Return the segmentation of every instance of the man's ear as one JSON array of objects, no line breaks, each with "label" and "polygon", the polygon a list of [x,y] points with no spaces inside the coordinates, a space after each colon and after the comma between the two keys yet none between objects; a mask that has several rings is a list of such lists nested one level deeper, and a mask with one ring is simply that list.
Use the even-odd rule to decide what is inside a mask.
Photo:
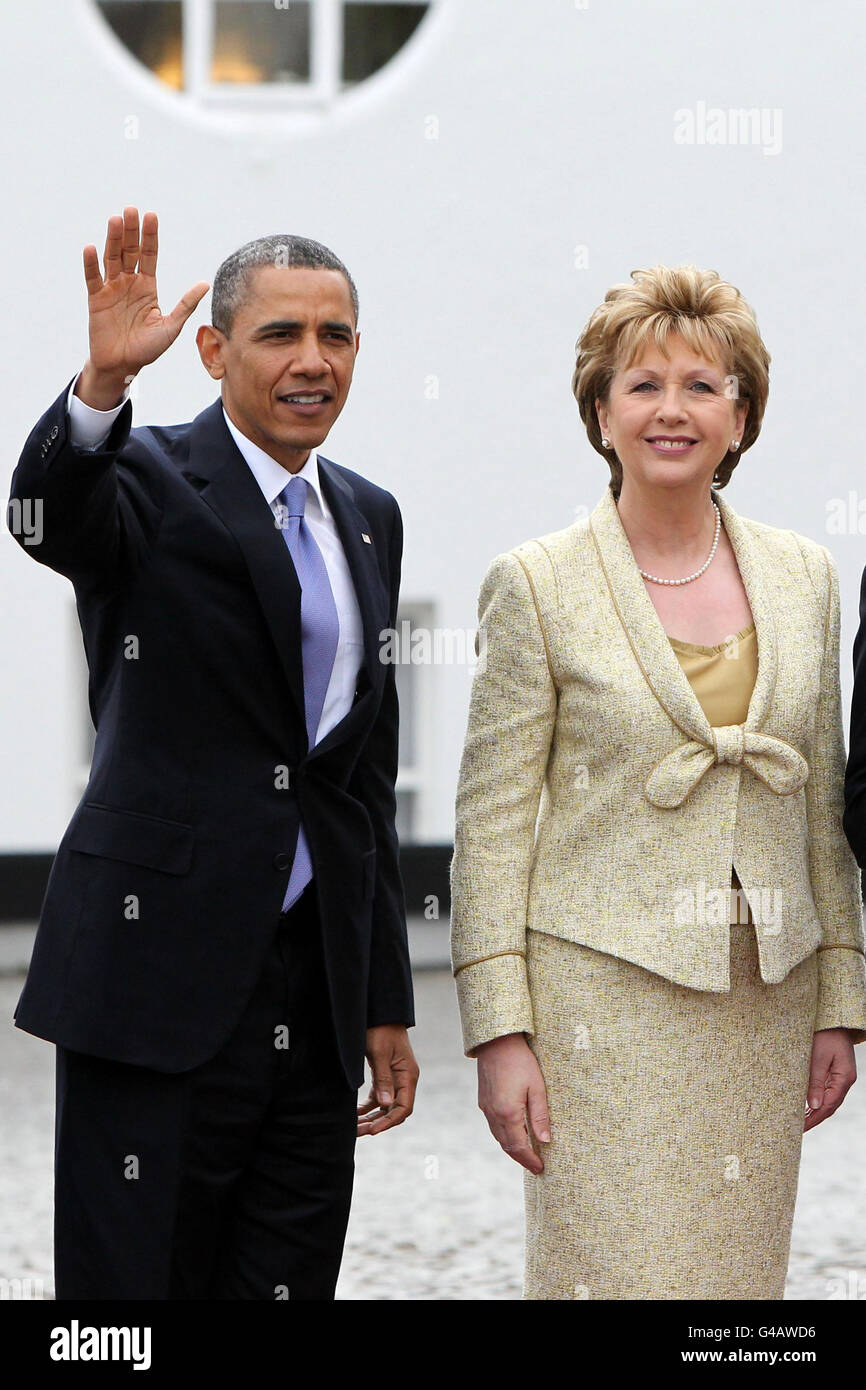
[{"label": "man's ear", "polygon": [[201,360],[205,368],[213,379],[220,380],[225,374],[225,367],[223,359],[223,350],[226,339],[223,333],[211,325],[202,324],[197,330],[196,341]]}]

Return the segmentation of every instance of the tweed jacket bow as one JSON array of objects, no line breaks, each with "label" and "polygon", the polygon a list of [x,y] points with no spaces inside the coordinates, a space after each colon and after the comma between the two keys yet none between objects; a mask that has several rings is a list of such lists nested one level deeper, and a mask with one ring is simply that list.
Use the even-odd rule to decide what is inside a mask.
[{"label": "tweed jacket bow", "polygon": [[799,790],[807,782],[808,765],[800,753],[779,738],[747,730],[741,725],[711,727],[712,743],[709,748],[694,739],[682,744],[666,756],[649,775],[645,787],[646,798],[661,808],[681,806],[709,767],[723,763],[734,765],[744,764],[753,774],[759,777],[777,794],[788,795]]},{"label": "tweed jacket bow", "polygon": [[819,950],[819,1001],[815,1028],[843,1026],[866,1031],[866,979],[859,872],[842,828],[845,756],[839,678],[840,607],[837,569],[828,549],[807,537],[741,517],[720,492],[715,495],[751,607],[758,646],[758,670],[744,724],[712,728],[677,658],[642,579],[609,487],[592,511],[572,525],[495,557],[483,581],[479,601],[480,651],[459,778],[452,883],[452,953],[467,1052],[488,1038],[534,1028],[525,965],[526,931],[543,931],[627,959],[695,990],[729,989],[731,864],[752,907],[763,980],[776,983],[812,951]]}]

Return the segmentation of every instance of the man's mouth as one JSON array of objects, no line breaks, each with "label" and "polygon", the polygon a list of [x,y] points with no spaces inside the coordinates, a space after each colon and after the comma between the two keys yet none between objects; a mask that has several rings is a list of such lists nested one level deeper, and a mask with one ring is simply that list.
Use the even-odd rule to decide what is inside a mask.
[{"label": "man's mouth", "polygon": [[294,411],[301,414],[315,414],[331,401],[330,393],[324,392],[293,392],[281,394],[277,399]]}]

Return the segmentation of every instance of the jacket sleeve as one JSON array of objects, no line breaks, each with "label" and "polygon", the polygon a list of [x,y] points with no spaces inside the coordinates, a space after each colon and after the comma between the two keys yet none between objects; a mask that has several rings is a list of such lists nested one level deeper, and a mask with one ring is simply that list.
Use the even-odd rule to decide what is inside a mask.
[{"label": "jacket sleeve", "polygon": [[[376,872],[373,897],[371,955],[368,982],[367,1028],[390,1023],[414,1025],[414,1005],[403,887],[399,863],[399,848],[397,834],[395,784],[398,768],[398,703],[395,664],[388,662],[381,706],[350,778],[349,791],[366,806],[374,830],[376,853]],[[392,498],[394,510],[389,546],[389,623],[392,630],[396,625],[402,554],[402,521],[397,503]]]},{"label": "jacket sleeve", "polygon": [[821,547],[827,567],[828,589],[824,652],[812,755],[805,791],[808,821],[810,876],[815,903],[824,934],[818,953],[819,994],[815,1030],[837,1027],[855,1029],[854,1042],[866,1041],[866,970],[859,870],[843,829],[845,758],[839,667],[840,617],[839,577],[835,561],[826,547]]},{"label": "jacket sleeve", "polygon": [[480,589],[476,650],[480,657],[473,682],[467,732],[460,768],[456,804],[455,849],[451,869],[451,951],[466,1054],[495,1037],[534,1030],[525,959],[528,887],[534,852],[535,829],[557,709],[557,697],[547,645],[529,575],[518,555],[500,554],[491,565]]},{"label": "jacket sleeve", "polygon": [[[79,448],[72,443],[67,402],[69,384],[28,435],[11,482],[6,525],[33,558],[70,579],[76,587],[111,587],[146,563],[159,527],[162,509],[162,485],[148,456],[140,457],[129,450],[132,404],[127,400],[105,439],[95,450]],[[15,522],[26,511],[38,519],[39,541],[31,545]]]}]

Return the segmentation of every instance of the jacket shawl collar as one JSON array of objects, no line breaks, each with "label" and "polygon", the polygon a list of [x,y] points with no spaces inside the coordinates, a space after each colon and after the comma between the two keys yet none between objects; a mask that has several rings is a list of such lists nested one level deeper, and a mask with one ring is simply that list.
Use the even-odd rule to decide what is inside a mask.
[{"label": "jacket shawl collar", "polygon": [[680,806],[708,767],[718,762],[742,763],[781,795],[798,791],[808,777],[808,764],[798,751],[782,740],[760,732],[768,716],[772,704],[777,674],[777,635],[760,543],[720,492],[712,492],[734,552],[755,623],[759,668],[744,724],[712,728],[676,656],[642,578],[609,486],[589,516],[589,527],[616,612],[643,675],[660,705],[687,740],[653,768],[644,789],[647,798],[660,807]]}]

